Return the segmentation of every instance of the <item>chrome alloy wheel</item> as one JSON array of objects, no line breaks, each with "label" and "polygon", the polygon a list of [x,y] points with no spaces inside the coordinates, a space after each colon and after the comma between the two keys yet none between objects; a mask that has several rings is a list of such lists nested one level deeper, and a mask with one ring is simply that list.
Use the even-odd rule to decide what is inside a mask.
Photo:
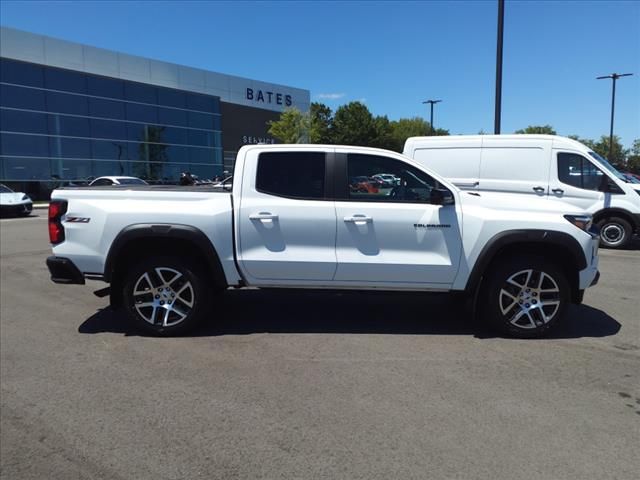
[{"label": "chrome alloy wheel", "polygon": [[134,306],[138,314],[147,322],[153,325],[160,325],[166,327],[175,325],[183,321],[190,313],[194,305],[195,298],[194,289],[190,281],[185,278],[183,274],[173,268],[165,267],[157,267],[142,274],[135,283],[133,291]]},{"label": "chrome alloy wheel", "polygon": [[619,244],[623,241],[624,237],[624,227],[617,223],[612,222],[604,224],[600,233],[603,239],[608,245],[615,246]]},{"label": "chrome alloy wheel", "polygon": [[551,321],[560,308],[560,290],[555,280],[544,272],[530,269],[520,271],[510,276],[506,281],[499,293],[499,305],[502,313],[512,325],[525,329],[533,329],[541,326]]}]

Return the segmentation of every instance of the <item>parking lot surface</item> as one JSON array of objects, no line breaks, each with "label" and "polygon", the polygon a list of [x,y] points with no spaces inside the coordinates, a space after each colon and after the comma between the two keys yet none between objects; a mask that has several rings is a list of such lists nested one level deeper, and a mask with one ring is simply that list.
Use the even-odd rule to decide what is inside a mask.
[{"label": "parking lot surface", "polygon": [[317,478],[340,479],[636,479],[640,465],[640,250],[601,251],[601,284],[587,291],[584,305],[571,307],[567,323],[549,339],[527,341],[497,338],[469,320],[451,297],[413,294],[270,291],[233,291],[218,301],[210,321],[188,337],[161,339],[141,336],[91,292],[106,285],[95,282],[80,287],[51,284],[44,261],[50,253],[43,210],[29,218],[0,220],[0,477],[8,479],[270,479]]}]

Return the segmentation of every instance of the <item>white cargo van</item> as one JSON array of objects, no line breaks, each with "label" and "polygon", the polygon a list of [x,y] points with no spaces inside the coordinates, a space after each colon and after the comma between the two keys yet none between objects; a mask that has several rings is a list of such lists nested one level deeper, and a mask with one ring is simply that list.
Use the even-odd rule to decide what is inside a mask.
[{"label": "white cargo van", "polygon": [[612,248],[622,248],[628,244],[634,233],[640,233],[640,184],[636,184],[616,170],[609,162],[578,141],[563,137],[550,135],[477,135],[465,136],[410,137],[406,142],[403,153],[450,180],[462,190],[508,192],[531,196],[559,198],[594,215],[594,222],[600,227],[602,244]]}]

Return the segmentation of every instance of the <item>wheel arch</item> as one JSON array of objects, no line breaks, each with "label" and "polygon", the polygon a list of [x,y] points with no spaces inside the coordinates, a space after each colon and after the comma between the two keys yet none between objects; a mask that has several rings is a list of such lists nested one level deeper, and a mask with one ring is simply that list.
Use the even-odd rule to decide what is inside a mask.
[{"label": "wheel arch", "polygon": [[183,254],[198,260],[199,264],[205,266],[213,285],[224,289],[228,286],[222,265],[214,245],[202,231],[192,226],[176,224],[134,224],[123,229],[116,237],[112,243],[106,258],[103,276],[104,280],[111,283],[111,304],[116,307],[121,305],[121,285],[126,265],[146,255],[161,254],[167,254],[167,248],[177,249]]},{"label": "wheel arch", "polygon": [[633,233],[640,233],[640,218],[627,210],[617,207],[611,207],[609,208],[605,208],[598,211],[593,214],[593,223],[597,224],[601,221],[607,218],[613,217],[617,217],[621,218],[625,220],[631,225],[633,229]]},{"label": "wheel arch", "polygon": [[513,230],[502,232],[492,237],[479,254],[464,291],[476,300],[486,272],[489,271],[494,263],[509,255],[522,253],[542,256],[559,264],[565,272],[571,288],[571,298],[573,302],[579,302],[580,298],[579,283],[579,272],[587,267],[587,261],[582,248],[576,239],[567,233],[547,230],[525,230]]}]

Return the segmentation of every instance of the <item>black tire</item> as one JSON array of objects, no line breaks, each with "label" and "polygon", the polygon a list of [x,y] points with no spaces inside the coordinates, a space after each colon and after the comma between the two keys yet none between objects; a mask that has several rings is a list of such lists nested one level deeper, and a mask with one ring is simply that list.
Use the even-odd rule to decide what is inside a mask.
[{"label": "black tire", "polygon": [[478,302],[483,319],[496,329],[509,336],[517,338],[537,338],[545,335],[562,321],[570,298],[570,287],[565,273],[554,264],[540,257],[525,254],[505,258],[493,265],[484,281]]},{"label": "black tire", "polygon": [[182,334],[193,328],[205,315],[208,309],[209,297],[204,272],[191,259],[169,256],[151,256],[142,260],[126,272],[123,282],[122,300],[129,319],[141,330],[160,336],[173,336]]},{"label": "black tire", "polygon": [[608,248],[619,249],[627,247],[632,237],[633,229],[628,221],[619,217],[609,217],[598,222],[598,226],[600,229],[601,245]]}]

